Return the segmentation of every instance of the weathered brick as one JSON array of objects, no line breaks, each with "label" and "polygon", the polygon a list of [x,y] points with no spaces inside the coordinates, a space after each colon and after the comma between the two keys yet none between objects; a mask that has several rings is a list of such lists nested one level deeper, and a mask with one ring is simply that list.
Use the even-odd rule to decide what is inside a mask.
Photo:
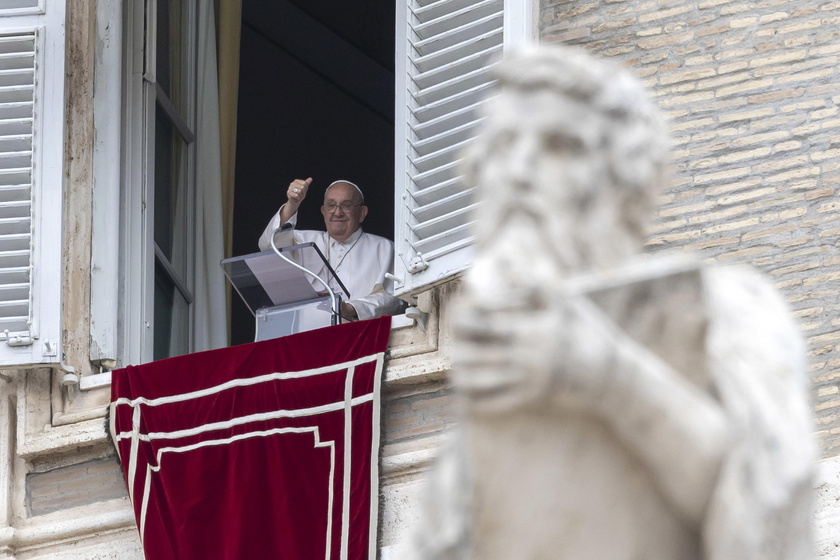
[{"label": "weathered brick", "polygon": [[782,105],[779,109],[783,112],[787,112],[807,110],[825,106],[825,102],[820,99],[812,99],[790,104]]},{"label": "weathered brick", "polygon": [[741,133],[738,128],[731,127],[723,129],[719,129],[712,131],[701,132],[693,134],[689,139],[693,142],[702,142],[721,137],[723,138],[735,136],[739,135]]},{"label": "weathered brick", "polygon": [[717,205],[729,205],[752,200],[776,193],[776,189],[771,187],[771,188],[756,189],[734,195],[730,195],[722,197],[717,201]]},{"label": "weathered brick", "polygon": [[785,172],[767,176],[764,178],[768,182],[788,182],[794,179],[802,178],[802,177],[819,175],[820,171],[819,167],[805,167]]},{"label": "weathered brick", "polygon": [[640,15],[638,19],[642,24],[683,14],[692,10],[693,6],[689,5],[679,6],[665,10],[660,9],[654,12]]},{"label": "weathered brick", "polygon": [[840,157],[840,148],[828,149],[830,150],[816,151],[811,153],[810,156],[813,161],[818,162],[827,159]]},{"label": "weathered brick", "polygon": [[587,37],[591,35],[591,28],[581,27],[564,32],[560,32],[551,36],[552,39],[557,42],[568,42]]},{"label": "weathered brick", "polygon": [[708,118],[697,119],[695,120],[672,123],[671,128],[672,131],[679,131],[691,129],[698,128],[706,127],[714,124],[714,119],[707,117]]},{"label": "weathered brick", "polygon": [[830,68],[836,61],[837,57],[829,57],[817,58],[811,57],[800,61],[777,65],[763,66],[751,69],[755,78],[771,76],[779,76],[783,77],[789,74],[805,72],[806,70]]},{"label": "weathered brick", "polygon": [[668,217],[683,214],[695,212],[708,209],[713,207],[714,203],[710,201],[705,201],[697,204],[681,206],[672,208],[668,208],[660,210],[659,215],[662,217]]},{"label": "weathered brick", "polygon": [[761,104],[778,101],[779,100],[800,97],[804,94],[804,88],[796,88],[794,89],[789,89],[762,94],[755,95],[751,95],[747,98],[749,103]]},{"label": "weathered brick", "polygon": [[754,24],[758,21],[757,17],[752,16],[738,19],[734,19],[730,21],[730,27],[735,28],[741,28],[750,26]]},{"label": "weathered brick", "polygon": [[830,196],[834,196],[835,190],[831,188],[825,188],[821,189],[817,189],[807,192],[806,193],[806,200],[813,200]]},{"label": "weathered brick", "polygon": [[767,107],[765,108],[757,109],[744,112],[721,115],[718,117],[718,121],[722,123],[734,122],[735,121],[750,120],[775,114],[775,109],[771,107]]},{"label": "weathered brick", "polygon": [[718,162],[715,158],[700,158],[691,160],[688,165],[688,169],[692,170],[703,169],[707,169],[711,167],[716,166]]},{"label": "weathered brick", "polygon": [[707,92],[700,92],[674,96],[670,98],[659,100],[658,104],[662,107],[670,107],[691,104],[706,100],[712,99],[715,97],[715,93],[711,91]]},{"label": "weathered brick", "polygon": [[726,150],[730,147],[730,142],[724,140],[719,142],[715,142],[710,144],[701,145],[695,148],[688,150],[688,155],[694,156],[703,155],[712,152]]},{"label": "weathered brick", "polygon": [[665,85],[686,81],[694,81],[716,75],[716,71],[710,67],[701,69],[678,73],[673,73],[666,76],[662,76],[659,80],[660,84]]},{"label": "weathered brick", "polygon": [[796,82],[807,82],[819,80],[829,76],[834,73],[834,70],[830,68],[818,70],[807,72],[793,73],[780,76],[776,81],[778,85],[781,85]]},{"label": "weathered brick", "polygon": [[748,72],[737,72],[739,73],[734,73],[719,75],[713,78],[700,79],[697,83],[697,89],[716,88],[722,85],[737,83],[744,83],[752,80],[752,75]]},{"label": "weathered brick", "polygon": [[744,61],[738,61],[718,66],[717,70],[718,74],[724,74],[745,69],[748,68],[748,62]]},{"label": "weathered brick", "polygon": [[660,48],[685,42],[690,41],[694,36],[693,32],[689,32],[678,34],[673,34],[647,39],[639,40],[637,44],[639,48],[646,50]]},{"label": "weathered brick", "polygon": [[781,12],[776,12],[769,14],[764,15],[759,18],[759,23],[767,23],[779,21],[786,19],[790,16],[787,12],[783,12],[779,11]]},{"label": "weathered brick", "polygon": [[742,235],[741,240],[746,241],[764,238],[784,233],[788,233],[796,230],[796,226],[789,224],[783,224],[769,228],[753,230]]},{"label": "weathered brick", "polygon": [[756,225],[760,222],[759,218],[749,218],[744,220],[732,222],[728,222],[714,225],[715,226],[710,226],[701,230],[701,235],[708,235],[728,231],[750,227]]},{"label": "weathered brick", "polygon": [[660,27],[655,27],[636,31],[636,35],[640,37],[646,37],[663,34],[663,29],[660,25]]},{"label": "weathered brick", "polygon": [[790,133],[784,130],[777,131],[748,135],[735,139],[730,143],[734,147],[741,147],[753,144],[771,141],[789,137]]},{"label": "weathered brick", "polygon": [[763,180],[759,178],[752,178],[742,181],[709,187],[708,186],[705,190],[707,196],[715,196],[721,194],[739,191],[759,185]]},{"label": "weathered brick", "polygon": [[646,245],[651,246],[676,243],[677,242],[682,242],[690,239],[699,237],[702,233],[698,230],[689,231],[655,236],[649,239]]},{"label": "weathered brick", "polygon": [[696,225],[725,220],[728,219],[746,214],[750,212],[748,205],[740,205],[738,206],[734,206],[713,212],[707,212],[694,215],[688,217],[689,224]]},{"label": "weathered brick", "polygon": [[[716,257],[718,261],[723,261],[731,260],[736,261],[743,261],[747,259],[754,258],[759,255],[763,255],[773,250],[771,246],[758,246],[727,252]],[[752,264],[756,264],[754,260]]]},{"label": "weathered brick", "polygon": [[732,152],[718,158],[719,163],[731,163],[741,161],[748,159],[757,159],[772,153],[772,149],[768,147],[755,148],[757,149]]},{"label": "weathered brick", "polygon": [[797,156],[781,160],[775,160],[755,165],[753,171],[760,174],[762,173],[775,171],[799,165],[806,165],[808,161],[808,156]]},{"label": "weathered brick", "polygon": [[785,47],[796,47],[808,45],[812,45],[814,41],[811,37],[807,36],[798,36],[796,37],[787,38],[782,41],[782,45]]},{"label": "weathered brick", "polygon": [[730,30],[731,29],[729,25],[722,25],[724,26],[719,26],[696,30],[695,33],[696,37],[700,38],[713,35],[721,34]]},{"label": "weathered brick", "polygon": [[728,237],[714,238],[706,240],[702,240],[692,244],[687,247],[688,249],[692,250],[703,251],[701,250],[717,247],[732,246],[736,246],[739,244],[740,240],[738,236],[730,236]]},{"label": "weathered brick", "polygon": [[835,43],[811,48],[808,53],[813,56],[817,56],[821,55],[830,54],[840,53],[840,43]]},{"label": "weathered brick", "polygon": [[693,182],[697,183],[710,182],[720,180],[730,179],[744,176],[750,173],[750,167],[743,167],[706,174],[696,175]]},{"label": "weathered brick", "polygon": [[[771,269],[769,272],[770,276],[776,277],[783,276],[794,273],[817,269],[821,266],[819,261],[813,261],[804,263]],[[806,315],[796,315],[801,317]]]},{"label": "weathered brick", "polygon": [[827,117],[836,115],[838,112],[838,108],[836,106],[813,111],[809,114],[812,119],[821,119]]},{"label": "weathered brick", "polygon": [[821,24],[820,20],[811,20],[809,21],[801,22],[777,28],[777,33],[781,34],[792,33],[810,30],[820,27]]}]

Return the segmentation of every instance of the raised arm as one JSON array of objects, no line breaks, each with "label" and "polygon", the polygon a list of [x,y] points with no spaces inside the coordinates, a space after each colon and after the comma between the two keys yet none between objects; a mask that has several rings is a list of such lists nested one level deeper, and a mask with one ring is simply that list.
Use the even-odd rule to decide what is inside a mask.
[{"label": "raised arm", "polygon": [[[258,243],[261,250],[266,251],[271,249],[271,237],[278,228],[287,223],[294,217],[307,194],[309,186],[312,182],[312,178],[308,178],[304,180],[300,179],[293,180],[288,187],[286,192],[287,202],[280,207],[266,227],[261,236]],[[279,247],[288,245],[292,243],[292,236],[284,237],[283,232],[279,232],[275,238],[275,244]]]}]

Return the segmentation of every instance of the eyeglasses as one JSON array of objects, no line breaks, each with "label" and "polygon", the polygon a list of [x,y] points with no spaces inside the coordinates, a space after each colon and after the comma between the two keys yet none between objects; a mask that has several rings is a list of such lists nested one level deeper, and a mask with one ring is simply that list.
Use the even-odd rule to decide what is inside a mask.
[{"label": "eyeglasses", "polygon": [[339,204],[331,201],[324,204],[323,207],[328,213],[333,213],[339,208],[346,213],[356,207],[361,206],[361,204],[354,204],[350,201],[346,201]]}]

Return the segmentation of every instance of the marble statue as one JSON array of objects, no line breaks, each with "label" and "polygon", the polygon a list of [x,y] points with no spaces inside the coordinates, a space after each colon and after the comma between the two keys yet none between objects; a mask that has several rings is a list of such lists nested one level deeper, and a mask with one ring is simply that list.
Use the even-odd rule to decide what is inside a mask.
[{"label": "marble statue", "polygon": [[433,470],[410,556],[423,559],[764,560],[812,558],[811,500],[814,459],[803,342],[784,302],[768,281],[748,268],[707,266],[693,259],[642,255],[647,223],[660,188],[665,185],[669,146],[664,121],[640,84],[624,69],[569,48],[543,47],[516,54],[498,65],[498,94],[488,102],[482,131],[466,156],[465,178],[482,199],[476,214],[477,255],[455,312],[453,378],[460,402],[461,424]]}]

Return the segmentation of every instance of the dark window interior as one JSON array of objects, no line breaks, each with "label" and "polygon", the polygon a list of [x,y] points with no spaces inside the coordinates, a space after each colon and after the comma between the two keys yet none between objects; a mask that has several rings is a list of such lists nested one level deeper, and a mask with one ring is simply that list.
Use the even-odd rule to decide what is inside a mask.
[{"label": "dark window interior", "polygon": [[[366,231],[393,239],[394,217],[394,0],[355,0],[349,3],[332,0],[244,0],[241,42],[233,252],[234,256],[258,251],[257,241],[265,225],[285,200],[286,187],[294,179],[312,176],[314,180],[297,225],[305,229],[324,229],[319,210],[325,186],[338,178],[356,182],[364,191],[370,212],[363,226]],[[232,310],[231,344],[238,344],[254,340],[254,318],[235,294]]]}]

